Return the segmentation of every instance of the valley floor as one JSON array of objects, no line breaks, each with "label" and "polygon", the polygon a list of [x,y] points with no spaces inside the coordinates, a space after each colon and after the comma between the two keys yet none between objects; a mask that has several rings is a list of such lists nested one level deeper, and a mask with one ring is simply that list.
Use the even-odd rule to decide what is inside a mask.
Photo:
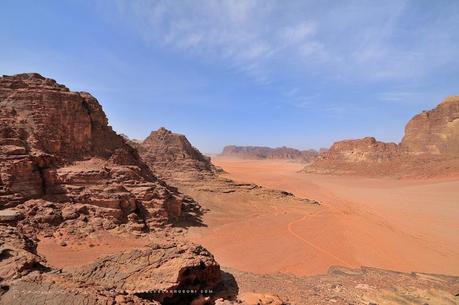
[{"label": "valley floor", "polygon": [[242,182],[256,183],[262,186],[291,192],[300,197],[318,200],[320,205],[271,202],[267,200],[256,200],[236,194],[224,196],[190,190],[191,195],[209,210],[202,219],[206,226],[191,228],[188,234],[192,240],[203,245],[211,251],[222,266],[259,274],[272,273],[291,273],[297,275],[323,274],[333,265],[351,267],[368,266],[407,272],[413,271],[454,275],[459,275],[459,180],[417,180],[373,179],[357,177],[317,175],[298,173],[304,164],[285,161],[265,161],[216,158],[212,161],[228,173],[223,176]]}]

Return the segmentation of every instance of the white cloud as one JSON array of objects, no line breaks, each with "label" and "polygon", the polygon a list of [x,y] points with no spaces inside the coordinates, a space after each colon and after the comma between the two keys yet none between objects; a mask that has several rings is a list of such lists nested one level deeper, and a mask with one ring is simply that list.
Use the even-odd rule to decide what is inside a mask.
[{"label": "white cloud", "polygon": [[[380,2],[366,1],[326,2],[298,1],[251,0],[149,1],[145,0],[131,1],[118,0],[118,14],[123,21],[135,25],[138,32],[149,43],[192,55],[204,60],[209,59],[241,72],[262,83],[269,83],[280,74],[289,72],[283,70],[285,66],[293,65],[332,79],[353,79],[362,81],[422,78],[440,66],[457,62],[459,24],[456,4],[450,16],[441,16],[421,22],[411,15],[420,3],[397,0]],[[101,6],[106,10],[112,5],[110,1]],[[425,7],[420,11],[425,13]]]},{"label": "white cloud", "polygon": [[287,28],[282,29],[281,34],[282,35],[284,40],[288,43],[300,43],[304,41],[304,39],[309,37],[314,36],[314,35],[316,31],[315,26],[313,23],[309,22],[301,22],[301,23],[291,26],[285,27]]}]

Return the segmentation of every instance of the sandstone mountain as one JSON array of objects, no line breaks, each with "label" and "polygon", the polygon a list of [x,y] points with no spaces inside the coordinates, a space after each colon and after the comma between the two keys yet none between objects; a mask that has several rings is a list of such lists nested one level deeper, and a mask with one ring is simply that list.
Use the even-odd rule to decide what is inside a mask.
[{"label": "sandstone mountain", "polygon": [[197,149],[195,149],[184,135],[173,133],[165,128],[161,128],[153,132],[143,141],[137,144],[133,143],[130,144],[137,148],[142,158],[154,172],[166,179],[199,179],[209,175],[214,175],[218,170],[211,162],[209,157],[205,156]]},{"label": "sandstone mountain", "polygon": [[380,142],[371,137],[354,140],[345,140],[334,143],[328,151],[321,153],[313,163],[305,167],[304,171],[314,173],[351,174],[378,176],[419,177],[425,177],[459,175],[459,97],[449,97],[434,109],[417,115],[409,121],[405,129],[405,134],[400,144]]},{"label": "sandstone mountain", "polygon": [[234,157],[246,159],[279,159],[296,160],[304,162],[309,162],[313,160],[318,154],[318,152],[314,150],[306,150],[302,151],[295,149],[287,147],[272,148],[268,147],[250,146],[242,146],[228,145],[230,146],[225,146],[220,156]]},{"label": "sandstone mountain", "polygon": [[[137,152],[109,127],[107,119],[99,103],[88,93],[74,92],[50,79],[31,73],[0,78],[0,259],[1,304],[119,304],[121,299],[134,304],[154,304],[161,302],[186,303],[197,294],[180,297],[164,291],[153,293],[153,289],[215,289],[221,280],[221,271],[211,254],[201,247],[193,245],[172,234],[171,224],[185,216],[187,207],[198,205],[194,201],[156,177],[140,159]],[[93,264],[59,272],[37,252],[37,245],[43,240],[53,240],[69,247],[85,240],[96,240],[103,234],[137,236],[146,240],[145,250],[104,258]],[[154,235],[164,242],[146,244]],[[128,264],[128,269],[119,268]]]}]

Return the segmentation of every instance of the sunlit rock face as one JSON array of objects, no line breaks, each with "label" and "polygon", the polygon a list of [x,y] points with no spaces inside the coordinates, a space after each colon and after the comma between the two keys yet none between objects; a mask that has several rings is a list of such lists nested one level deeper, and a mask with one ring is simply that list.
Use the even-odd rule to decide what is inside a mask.
[{"label": "sunlit rock face", "polygon": [[408,123],[405,129],[405,135],[401,143],[402,149],[410,154],[425,154],[442,155],[459,156],[459,96],[452,96],[447,98],[435,108],[429,111],[425,111],[412,118]]},{"label": "sunlit rock face", "polygon": [[137,151],[127,144],[125,140],[113,131],[98,101],[87,92],[74,92],[53,80],[34,73],[0,77],[0,205],[4,207],[13,207],[29,199],[44,197],[53,201],[71,201],[94,205],[120,221],[132,213],[139,212],[138,205],[142,205],[148,213],[143,214],[164,222],[180,216],[180,196],[177,191],[156,178],[139,157]]},{"label": "sunlit rock face", "polygon": [[142,142],[138,143],[130,142],[133,146],[137,148],[141,157],[151,169],[165,179],[182,180],[194,180],[201,179],[205,177],[213,176],[218,170],[211,162],[210,158],[204,155],[196,148],[192,145],[184,135],[174,133],[164,128],[154,131]]},{"label": "sunlit rock face", "polygon": [[320,154],[311,165],[305,167],[304,171],[310,173],[355,174],[367,176],[400,176],[423,177],[446,176],[457,176],[459,172],[459,97],[453,96],[447,98],[435,108],[429,111],[425,111],[413,117],[406,126],[404,136],[400,144],[381,142],[372,137],[354,140],[345,140],[334,143],[328,151]]}]

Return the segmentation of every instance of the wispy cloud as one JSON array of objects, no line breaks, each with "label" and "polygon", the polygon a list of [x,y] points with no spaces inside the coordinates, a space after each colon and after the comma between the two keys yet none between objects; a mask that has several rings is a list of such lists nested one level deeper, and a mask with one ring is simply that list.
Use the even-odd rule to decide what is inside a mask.
[{"label": "wispy cloud", "polygon": [[380,100],[386,102],[401,102],[409,100],[415,97],[419,96],[419,93],[413,92],[397,91],[393,91],[395,92],[384,92],[380,94]]},{"label": "wispy cloud", "polygon": [[[397,0],[380,2],[368,1],[356,1],[336,2],[253,0],[150,1],[144,0],[131,1],[117,0],[117,14],[124,21],[134,25],[139,34],[150,44],[159,45],[174,52],[182,52],[188,56],[195,56],[200,60],[220,64],[246,75],[261,84],[270,84],[291,71],[285,67],[293,66],[307,75],[313,74],[326,79],[360,82],[383,81],[410,81],[423,78],[444,66],[459,63],[459,38],[459,3],[449,2],[448,6],[424,4],[417,1]],[[103,11],[113,6],[111,1],[101,0]],[[428,14],[429,10],[437,10],[436,14]],[[447,9],[447,16],[438,17]],[[383,96],[387,101],[396,97]]]}]

